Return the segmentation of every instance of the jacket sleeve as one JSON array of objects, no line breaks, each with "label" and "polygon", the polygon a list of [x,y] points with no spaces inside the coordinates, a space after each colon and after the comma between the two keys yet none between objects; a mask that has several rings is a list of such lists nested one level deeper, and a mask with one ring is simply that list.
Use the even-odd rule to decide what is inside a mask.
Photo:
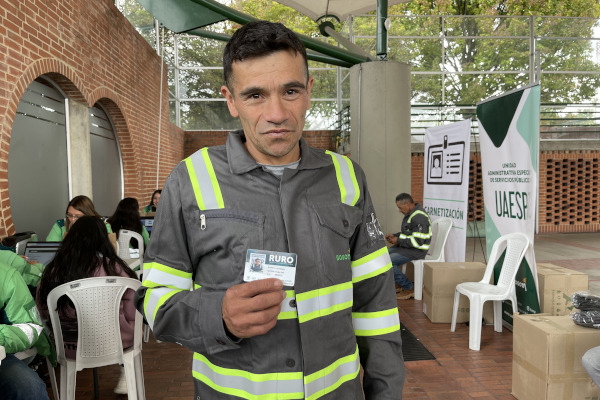
[{"label": "jacket sleeve", "polygon": [[155,216],[152,238],[145,254],[144,267],[144,281],[136,293],[135,301],[137,309],[144,315],[156,338],[165,341],[176,342],[198,353],[211,354],[239,347],[226,334],[222,318],[222,303],[225,291],[192,287],[194,266],[189,256],[186,229],[186,217],[182,209],[181,186],[190,185],[188,172],[180,164],[171,174],[166,182],[161,195],[161,206]]},{"label": "jacket sleeve", "polygon": [[15,270],[0,270],[0,272],[7,273],[1,288],[2,305],[8,324],[0,324],[0,345],[4,346],[7,353],[11,354],[25,350],[35,345],[43,330],[41,323],[38,318],[34,300],[20,274]]},{"label": "jacket sleeve", "polygon": [[398,238],[398,247],[413,248],[421,250],[426,250],[429,248],[428,243],[431,238],[430,221],[428,217],[420,212],[411,217],[411,222],[403,226]]},{"label": "jacket sleeve", "polygon": [[[353,313],[353,323],[359,349],[361,363],[364,370],[363,387],[366,400],[401,399],[405,375],[405,370],[402,352],[399,318],[390,259],[367,187],[364,175],[356,164],[357,176],[362,180],[361,190],[363,194],[362,204],[358,203],[363,209],[363,221],[354,235],[351,248],[354,290]],[[371,272],[357,277],[354,269],[369,270]]]},{"label": "jacket sleeve", "polygon": [[62,228],[57,222],[52,226],[51,230],[47,236],[46,241],[56,242],[60,242],[63,238],[63,233]]},{"label": "jacket sleeve", "polygon": [[43,271],[44,267],[41,263],[29,264],[24,258],[9,250],[0,250],[0,263],[4,264],[13,268],[18,271],[25,281],[26,284],[33,287],[37,286]]}]

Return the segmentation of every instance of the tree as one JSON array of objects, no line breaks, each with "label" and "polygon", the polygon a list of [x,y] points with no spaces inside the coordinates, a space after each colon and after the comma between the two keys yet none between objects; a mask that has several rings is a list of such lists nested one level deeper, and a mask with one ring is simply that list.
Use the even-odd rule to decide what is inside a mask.
[{"label": "tree", "polygon": [[[479,1],[457,0],[415,0],[411,2],[390,7],[390,13],[411,16],[420,15],[461,16],[444,20],[444,35],[459,37],[448,39],[443,43],[439,40],[415,40],[409,48],[403,50],[401,46],[394,46],[391,51],[391,58],[413,60],[413,69],[424,71],[448,71],[444,104],[473,104],[488,97],[502,93],[529,83],[528,68],[536,68],[530,64],[528,39],[509,39],[505,36],[529,36],[529,24],[533,22],[536,38],[536,51],[540,53],[541,71],[598,71],[600,66],[589,56],[592,50],[592,41],[546,39],[542,37],[570,37],[581,38],[592,37],[594,27],[600,14],[600,4],[595,0],[547,1],[527,0]],[[580,103],[593,101],[600,87],[600,76],[596,74],[549,74],[542,74],[542,103]],[[441,82],[435,82],[435,75],[418,81],[413,86],[413,98],[420,102],[442,103],[439,93]],[[437,27],[441,33],[441,20],[436,16],[424,20],[416,18],[402,18],[395,30],[421,36],[419,26],[432,35]],[[470,71],[507,71],[503,74],[451,74]],[[579,19],[532,17],[538,15],[572,17],[586,17],[591,19]],[[445,44],[445,59],[442,63],[441,46]],[[506,16],[524,16],[519,18],[502,18]],[[524,73],[516,74],[508,72],[520,70]],[[491,18],[472,17],[486,15]]]}]

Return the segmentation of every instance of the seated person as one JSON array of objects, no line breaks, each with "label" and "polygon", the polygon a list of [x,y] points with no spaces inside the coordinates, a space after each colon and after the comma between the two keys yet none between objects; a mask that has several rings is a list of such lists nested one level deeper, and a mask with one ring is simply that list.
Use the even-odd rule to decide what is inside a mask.
[{"label": "seated person", "polygon": [[149,204],[147,206],[146,205],[142,211],[143,213],[156,212],[158,205],[161,193],[161,189],[154,191]]},{"label": "seated person", "polygon": [[43,264],[27,260],[22,256],[18,255],[12,251],[8,250],[0,250],[0,263],[11,267],[17,270],[23,278],[28,286],[33,287],[37,287],[44,268]]},{"label": "seated person", "polygon": [[[96,211],[92,200],[83,195],[80,195],[75,197],[69,202],[67,206],[65,218],[56,221],[46,239],[46,241],[61,242],[71,226],[81,217],[86,216],[95,216],[101,218],[101,217]],[[106,227],[108,233],[112,233],[111,227],[107,223]]]},{"label": "seated person", "polygon": [[414,291],[413,284],[402,272],[400,266],[407,263],[412,260],[424,259],[428,251],[432,236],[431,223],[429,216],[419,204],[415,203],[410,194],[402,193],[396,197],[396,205],[398,209],[404,216],[402,223],[400,232],[386,235],[386,241],[391,245],[388,249],[392,263],[394,274],[394,279],[397,286],[397,299],[408,299],[414,296]]},{"label": "seated person", "polygon": [[[149,234],[145,226],[141,223],[139,209],[139,202],[134,198],[129,197],[123,199],[119,202],[113,215],[107,221],[110,225],[113,232],[115,232],[118,239],[119,231],[121,229],[133,231],[139,233],[142,237],[144,241],[144,246],[147,247],[149,242]],[[138,248],[138,245],[133,247]]]},{"label": "seated person", "polygon": [[47,337],[43,331],[42,323],[38,318],[34,301],[25,282],[17,270],[6,265],[0,263],[0,314],[3,318],[0,328],[0,345],[4,347],[7,357],[0,362],[0,397],[13,400],[25,399],[29,400],[48,399],[46,385],[36,372],[13,354],[35,346],[39,354],[47,356],[51,354],[52,347]]},{"label": "seated person", "polygon": [[[61,246],[54,258],[46,267],[39,284],[36,300],[43,319],[49,322],[49,313],[46,300],[51,290],[62,284],[80,279],[101,276],[122,276],[137,279],[136,275],[117,255],[114,248],[110,242],[103,222],[100,218],[93,216],[83,216],[71,228],[65,237]],[[77,317],[74,309],[64,296],[57,304],[63,332],[66,358],[75,359],[77,344]],[[135,314],[136,310],[133,302],[134,290],[129,290],[122,296],[119,319],[123,348],[127,348],[133,345]],[[123,367],[121,370],[121,377],[115,389],[115,393],[126,394],[127,389]]]}]

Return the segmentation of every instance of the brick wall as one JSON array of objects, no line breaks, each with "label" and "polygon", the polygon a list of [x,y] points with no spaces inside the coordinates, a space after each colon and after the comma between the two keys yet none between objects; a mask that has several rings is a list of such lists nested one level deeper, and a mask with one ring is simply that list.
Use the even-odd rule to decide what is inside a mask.
[{"label": "brick wall", "polygon": [[[0,11],[0,133],[0,238],[14,232],[10,212],[7,181],[8,153],[11,131],[18,103],[29,84],[42,75],[51,79],[70,99],[91,107],[97,102],[104,106],[115,125],[123,160],[125,195],[138,198],[141,204],[146,203],[156,186],[156,160],[159,160],[159,186],[161,186],[174,165],[183,158],[183,132],[169,123],[166,69],[163,70],[162,86],[164,95],[159,105],[161,60],[152,49],[115,7],[112,0],[81,0],[59,1],[35,0],[2,0]],[[160,148],[157,138],[160,129]]]},{"label": "brick wall", "polygon": [[[185,131],[184,153],[184,157],[189,156],[197,150],[204,147],[208,147],[225,144],[228,132],[226,131]],[[335,150],[334,143],[334,137],[335,131],[325,130],[318,131],[304,131],[303,136],[309,145],[314,147],[321,148],[328,150]]]},{"label": "brick wall", "polygon": [[[600,231],[600,150],[584,150],[562,149],[564,150],[542,151],[540,155],[539,192],[540,211],[539,233],[590,232]],[[484,221],[483,187],[480,154],[471,153],[469,183],[469,220]],[[186,139],[185,156],[204,146],[210,146],[225,143],[227,133],[222,131],[215,132],[189,131],[185,133]],[[416,201],[423,202],[424,153],[420,152],[412,152],[411,193]],[[306,131],[304,136],[311,146],[333,150],[335,131]]]}]

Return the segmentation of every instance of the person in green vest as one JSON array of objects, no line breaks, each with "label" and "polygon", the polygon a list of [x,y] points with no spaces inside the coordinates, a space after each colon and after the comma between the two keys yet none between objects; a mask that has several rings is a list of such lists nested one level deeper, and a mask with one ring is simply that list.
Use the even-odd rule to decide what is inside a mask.
[{"label": "person in green vest", "polygon": [[162,190],[158,189],[153,192],[150,203],[146,206],[144,207],[142,211],[143,213],[156,212],[161,194]]},{"label": "person in green vest", "polygon": [[24,399],[31,400],[48,399],[46,386],[43,380],[24,362],[14,355],[33,346],[37,348],[38,354],[50,357],[51,361],[55,363],[55,352],[45,332],[37,310],[35,302],[24,280],[17,270],[7,265],[0,264],[0,313],[2,320],[0,326],[0,344],[4,349],[7,357],[0,362],[0,396],[7,399],[18,400]]},{"label": "person in green vest", "polygon": [[12,251],[8,250],[0,250],[0,263],[11,267],[17,270],[21,275],[28,286],[33,287],[37,287],[38,283],[43,272],[44,266],[43,264],[31,261],[27,261],[24,257],[19,255]]},{"label": "person in green vest", "polygon": [[[46,241],[60,242],[73,224],[80,218],[84,216],[96,216],[102,219],[102,216],[98,214],[91,199],[84,195],[78,195],[69,202],[66,209],[65,218],[56,221],[46,239]],[[108,233],[112,233],[110,225],[106,223],[106,226]]]}]

